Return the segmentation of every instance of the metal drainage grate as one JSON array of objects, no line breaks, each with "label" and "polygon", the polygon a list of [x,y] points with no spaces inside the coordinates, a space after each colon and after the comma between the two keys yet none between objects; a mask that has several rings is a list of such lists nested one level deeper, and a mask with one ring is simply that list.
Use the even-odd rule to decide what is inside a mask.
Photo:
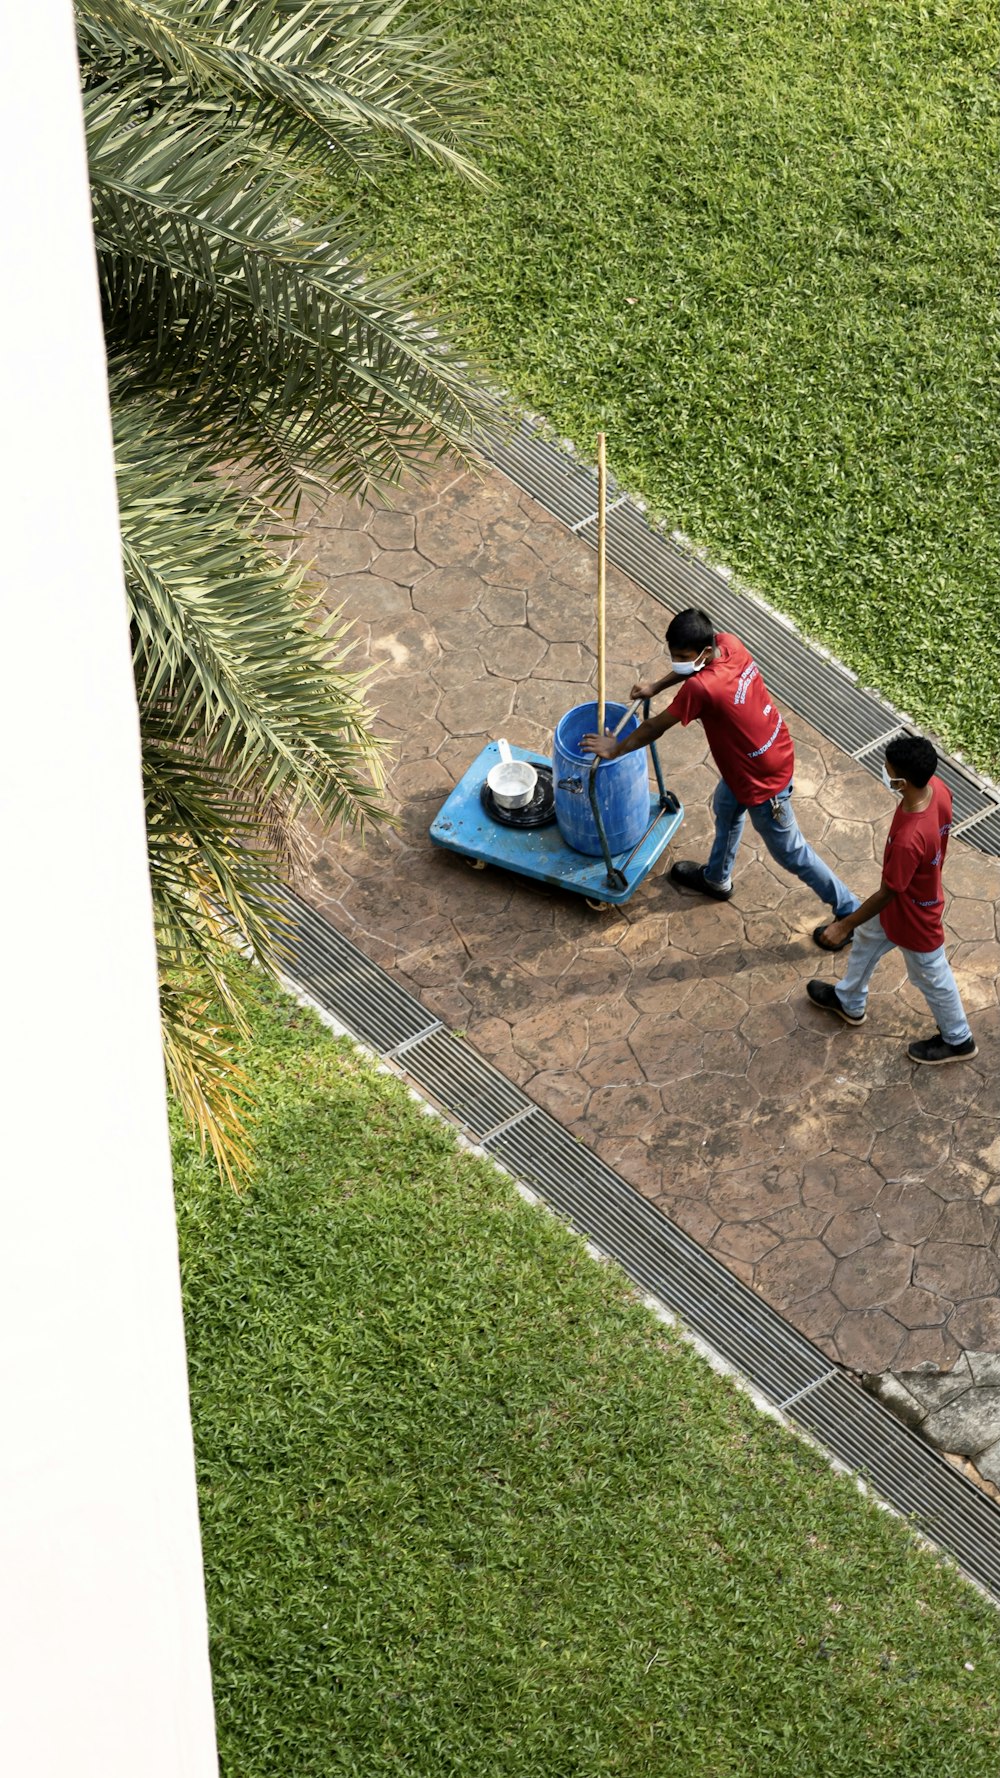
[{"label": "metal drainage grate", "polygon": [[439,1029],[418,1040],[405,1053],[405,1070],[435,1102],[461,1122],[466,1129],[480,1141],[510,1124],[511,1120],[535,1114],[535,1106],[516,1086],[487,1064],[464,1042],[449,1031]]},{"label": "metal drainage grate", "polygon": [[291,890],[282,891],[286,914],[278,935],[285,951],[281,964],[288,976],[311,994],[363,1041],[383,1054],[414,1038],[434,1024],[427,1010]]},{"label": "metal drainage grate", "polygon": [[[672,611],[691,604],[707,606],[721,627],[738,632],[756,659],[773,694],[878,777],[881,767],[881,749],[872,746],[905,726],[899,714],[877,696],[859,687],[848,671],[804,642],[790,623],[647,521],[635,502],[620,493],[609,476],[607,558]],[[503,425],[504,408],[496,402],[497,429],[480,441],[484,456],[534,499],[591,544],[596,543],[597,472],[556,446],[526,417],[508,430]],[[937,770],[953,793],[955,830],[966,820],[974,824],[956,834],[984,853],[1000,856],[1000,796],[963,765],[944,754]]]},{"label": "metal drainage grate", "polygon": [[439,1022],[413,996],[290,890],[285,893],[287,974],[366,1044],[395,1061],[500,1162],[699,1335],[833,1456],[868,1478],[878,1493],[953,1557],[969,1576],[1000,1599],[1000,1509],[884,1407],[832,1368],[824,1355],[629,1185]]},{"label": "metal drainage grate", "polygon": [[985,793],[973,776],[958,763],[947,757],[941,757],[938,764],[937,774],[952,792],[953,804],[953,825],[957,827],[964,821],[996,811],[998,807],[996,801]]},{"label": "metal drainage grate", "polygon": [[[483,455],[525,491],[534,494],[535,486],[545,486],[546,494],[542,502],[553,515],[571,527],[582,525],[597,509],[598,497],[596,470],[576,461],[568,453],[555,449],[528,418],[505,424],[503,410],[496,405],[497,431],[479,437],[478,443]],[[618,488],[609,475],[608,488],[612,499]]]},{"label": "metal drainage grate", "polygon": [[875,1491],[903,1513],[913,1518],[928,1537],[948,1551],[966,1572],[1000,1599],[1000,1512],[975,1486],[936,1455],[879,1402],[841,1373],[834,1373],[787,1410],[790,1417],[869,1481]]},{"label": "metal drainage grate", "polygon": [[654,1294],[776,1402],[783,1402],[830,1371],[830,1361],[598,1158],[540,1110],[535,1117],[485,1143],[486,1148],[516,1177],[530,1185],[580,1232],[621,1265],[640,1286]]},{"label": "metal drainage grate", "polygon": [[964,830],[959,837],[983,852],[1000,857],[1000,812],[991,812],[987,818],[977,821]]}]

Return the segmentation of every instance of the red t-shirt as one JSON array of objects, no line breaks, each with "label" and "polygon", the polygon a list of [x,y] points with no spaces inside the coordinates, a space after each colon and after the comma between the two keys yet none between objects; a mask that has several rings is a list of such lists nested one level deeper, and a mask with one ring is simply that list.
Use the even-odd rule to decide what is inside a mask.
[{"label": "red t-shirt", "polygon": [[766,802],[789,785],[794,771],[794,746],[783,718],[765,686],[755,662],[736,636],[722,632],[716,636],[717,657],[697,673],[686,679],[669,708],[685,727],[693,720],[702,721],[709,747],[722,778],[740,802],[751,806]]},{"label": "red t-shirt", "polygon": [[952,819],[952,797],[949,789],[935,776],[929,781],[933,799],[923,811],[910,814],[900,804],[894,815],[885,846],[882,881],[896,892],[892,901],[881,911],[880,919],[887,937],[902,948],[918,952],[932,952],[944,944],[942,870]]}]

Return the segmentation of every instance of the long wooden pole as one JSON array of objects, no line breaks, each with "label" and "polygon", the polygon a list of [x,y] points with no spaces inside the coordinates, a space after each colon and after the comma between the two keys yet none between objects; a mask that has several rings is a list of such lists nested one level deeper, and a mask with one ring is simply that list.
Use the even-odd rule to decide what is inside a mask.
[{"label": "long wooden pole", "polygon": [[597,733],[603,736],[605,729],[606,679],[606,435],[602,432],[597,437],[598,499],[597,565],[598,569],[597,596]]}]

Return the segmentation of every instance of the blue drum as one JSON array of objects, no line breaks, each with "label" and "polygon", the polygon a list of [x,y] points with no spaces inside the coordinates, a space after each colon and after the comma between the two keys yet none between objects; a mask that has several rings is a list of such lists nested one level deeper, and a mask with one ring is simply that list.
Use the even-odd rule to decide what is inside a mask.
[{"label": "blue drum", "polygon": [[[597,732],[597,704],[593,702],[573,708],[562,717],[554,733],[553,770],[556,821],[565,844],[583,854],[598,855],[603,849],[590,803],[589,782],[594,755],[581,751],[580,742],[585,734]],[[596,771],[595,793],[612,856],[631,850],[640,841],[650,821],[651,805],[645,747],[614,760],[601,762]],[[628,705],[606,702],[605,727],[612,731],[628,709]],[[625,737],[638,727],[638,718],[631,716],[620,733]]]}]

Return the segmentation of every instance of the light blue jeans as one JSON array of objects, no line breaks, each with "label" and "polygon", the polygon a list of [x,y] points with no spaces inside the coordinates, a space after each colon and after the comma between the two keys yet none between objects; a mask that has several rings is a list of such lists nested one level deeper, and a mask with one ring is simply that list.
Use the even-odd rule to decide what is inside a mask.
[{"label": "light blue jeans", "polygon": [[740,803],[726,783],[720,779],[713,800],[716,829],[712,848],[704,873],[707,880],[721,888],[730,888],[733,869],[747,814],[753,827],[776,862],[811,888],[818,897],[832,908],[835,917],[840,918],[854,911],[861,901],[829,868],[802,836],[791,804],[792,782],[777,796],[778,813],[773,813],[770,801],[750,806]]},{"label": "light blue jeans", "polygon": [[944,945],[930,952],[916,952],[894,944],[885,934],[880,918],[876,915],[855,929],[849,964],[845,973],[835,990],[844,1010],[853,1016],[860,1016],[865,1010],[870,979],[879,961],[892,949],[900,949],[909,979],[923,995],[936,1021],[944,1041],[950,1045],[960,1045],[969,1039],[971,1032],[953,973],[947,961]]}]

